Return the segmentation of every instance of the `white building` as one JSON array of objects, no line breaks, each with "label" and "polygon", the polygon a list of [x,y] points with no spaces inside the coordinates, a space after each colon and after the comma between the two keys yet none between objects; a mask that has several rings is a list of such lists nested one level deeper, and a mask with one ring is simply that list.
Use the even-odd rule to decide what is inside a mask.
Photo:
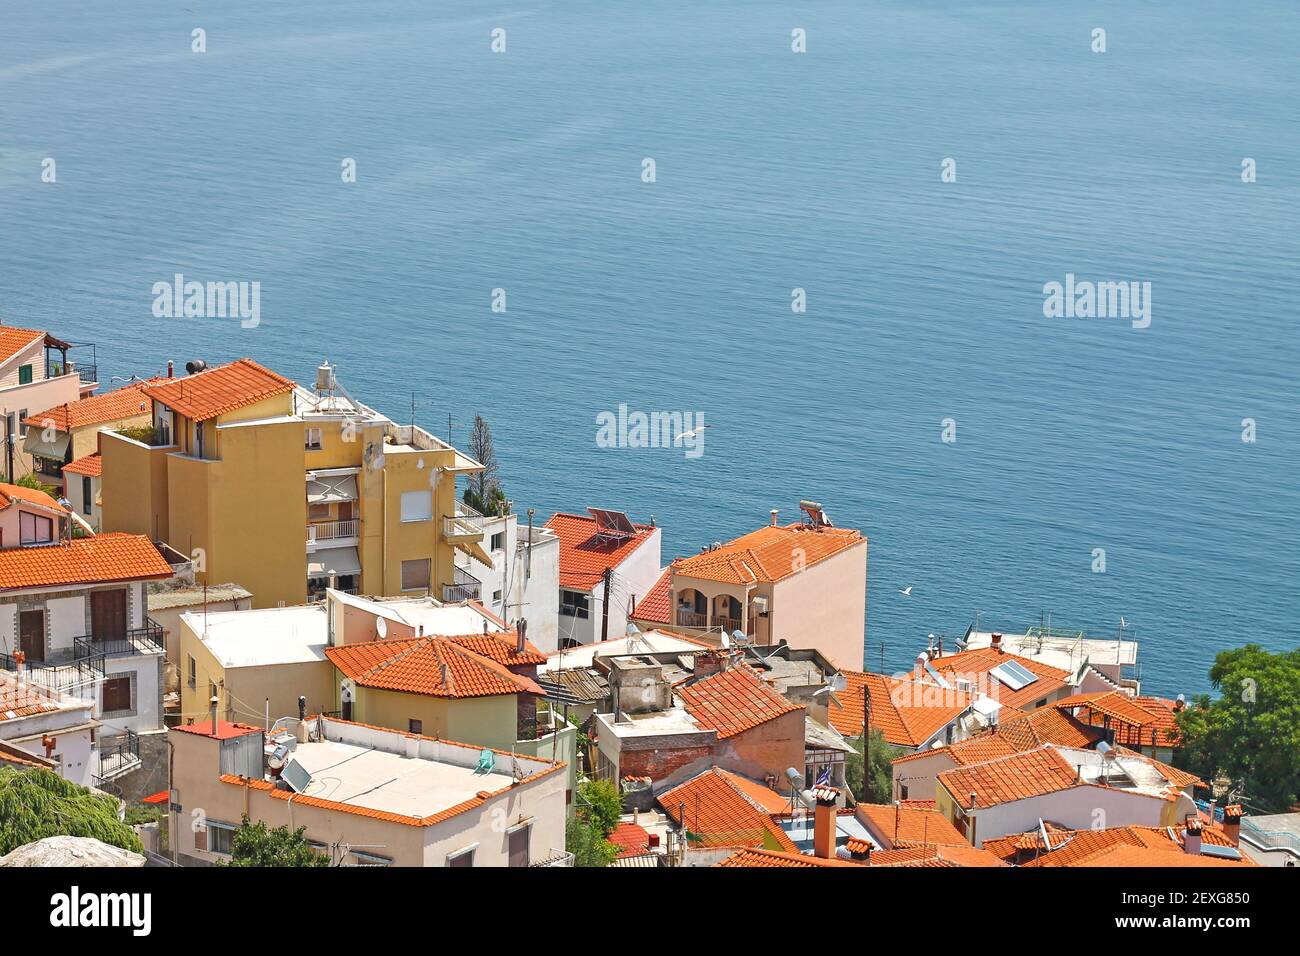
[{"label": "white building", "polygon": [[625,636],[629,619],[637,603],[649,593],[661,575],[661,533],[655,525],[633,524],[624,513],[592,508],[589,516],[558,513],[545,524],[559,539],[559,647],[572,647]]},{"label": "white building", "polygon": [[69,781],[84,786],[95,786],[120,774],[118,765],[101,768],[94,733],[98,724],[92,717],[93,701],[68,696],[26,681],[23,674],[0,672],[0,763],[15,763],[22,767],[28,765],[22,754],[31,755],[33,763],[50,768]]},{"label": "white building", "polygon": [[468,593],[500,618],[513,624],[521,619],[527,620],[527,639],[545,653],[558,647],[559,580],[560,544],[558,536],[547,527],[522,525],[515,514],[484,518],[484,544],[494,563],[488,565],[459,550],[456,554],[457,567],[480,583],[477,595]]}]

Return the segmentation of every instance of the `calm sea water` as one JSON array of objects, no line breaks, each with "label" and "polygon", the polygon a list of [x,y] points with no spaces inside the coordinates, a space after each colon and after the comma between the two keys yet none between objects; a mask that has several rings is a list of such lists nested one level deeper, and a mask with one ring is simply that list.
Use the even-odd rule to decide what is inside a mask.
[{"label": "calm sea water", "polygon": [[[601,503],[660,521],[667,557],[748,530],[807,496],[871,537],[867,663],[905,667],[931,632],[958,635],[969,622],[1020,629],[1050,611],[1053,622],[1113,634],[1121,614],[1136,626],[1150,691],[1204,691],[1214,652],[1250,640],[1278,649],[1297,646],[1300,519],[1297,324],[1300,185],[1300,12],[1292,1],[1159,3],[947,0],[597,3],[585,0],[151,3],[3,2],[0,12],[0,320],[97,343],[101,375],[156,372],[167,359],[254,357],[305,382],[326,355],[358,397],[396,416],[444,432],[449,413],[458,443],[475,412],[492,422],[508,495],[540,514]],[[261,281],[261,325],[153,318],[150,287],[178,271],[196,279]],[[1042,284],[1071,272],[1082,278],[1151,281],[1153,324],[1042,318]],[[704,454],[595,447],[595,416],[626,402],[632,409],[701,412],[709,424]],[[807,29],[808,53],[790,53],[793,27]],[[192,28],[206,29],[208,53],[190,53]],[[358,183],[341,183],[342,158],[357,159]],[[1107,29],[1107,53],[1089,51],[1092,28]],[[807,289],[807,314],[791,313],[792,288]],[[57,160],[57,184],[39,182],[44,157]],[[944,157],[957,159],[957,183],[939,181]],[[1241,182],[1242,158],[1258,161],[1258,182]],[[506,28],[506,53],[490,52],[492,28]],[[507,313],[489,311],[495,287],[507,289]],[[1258,442],[1241,442],[1242,418],[1258,422]],[[657,183],[640,181],[643,157],[657,161]],[[957,421],[957,443],[939,441],[945,418]],[[1106,574],[1091,573],[1094,548],[1106,549]]]}]

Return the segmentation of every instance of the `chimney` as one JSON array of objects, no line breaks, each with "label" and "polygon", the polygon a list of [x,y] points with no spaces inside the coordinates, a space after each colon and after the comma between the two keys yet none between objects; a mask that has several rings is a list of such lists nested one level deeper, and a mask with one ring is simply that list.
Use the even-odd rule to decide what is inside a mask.
[{"label": "chimney", "polygon": [[921,653],[916,657],[915,672],[915,677],[919,680],[923,678],[925,670],[925,666],[928,661],[928,657],[926,653]]},{"label": "chimney", "polygon": [[14,654],[15,667],[17,683],[21,686],[25,681],[25,660],[26,656],[25,651],[17,650]]},{"label": "chimney", "polygon": [[1240,804],[1232,804],[1223,807],[1223,829],[1234,847],[1239,846],[1241,820],[1243,809]]},{"label": "chimney", "polygon": [[42,744],[47,759],[51,759],[57,744],[57,738],[48,734],[42,736]]},{"label": "chimney", "polygon": [[210,699],[211,736],[216,737],[218,734],[218,716],[219,698],[215,693]]},{"label": "chimney", "polygon": [[1189,817],[1186,822],[1183,849],[1188,855],[1197,856],[1201,855],[1202,833],[1202,824],[1198,818]]},{"label": "chimney", "polygon": [[870,856],[872,848],[869,842],[864,840],[860,841],[854,841],[850,846],[850,857],[853,861],[869,865],[870,861]]},{"label": "chimney", "polygon": [[969,795],[969,809],[973,810],[977,808],[977,793],[973,790]]},{"label": "chimney", "polygon": [[305,696],[299,695],[297,703],[298,701],[299,721],[305,721],[306,717],[306,710],[307,700]]},{"label": "chimney", "polygon": [[776,526],[778,521],[779,510],[774,508],[770,512],[770,526]]},{"label": "chimney", "polygon": [[693,673],[695,677],[701,677],[718,673],[725,669],[724,664],[724,652],[714,650],[712,651],[703,651],[694,655],[694,664]]},{"label": "chimney", "polygon": [[521,619],[517,622],[516,653],[522,655],[525,649],[527,624],[526,619]]},{"label": "chimney", "polygon": [[993,633],[991,636],[991,640],[990,647],[997,653],[1002,653],[1002,633]]},{"label": "chimney", "polygon": [[173,361],[169,359],[167,362],[167,378],[174,378],[174,370]]},{"label": "chimney", "polygon": [[836,824],[838,789],[823,786],[813,789],[812,795],[815,800],[814,821],[814,855],[823,859],[833,859],[836,855]]}]

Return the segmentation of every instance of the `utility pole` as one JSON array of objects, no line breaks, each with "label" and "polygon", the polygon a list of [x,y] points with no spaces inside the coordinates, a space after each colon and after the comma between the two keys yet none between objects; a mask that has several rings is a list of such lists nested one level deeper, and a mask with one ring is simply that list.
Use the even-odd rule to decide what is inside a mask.
[{"label": "utility pole", "polygon": [[5,432],[6,467],[5,478],[9,483],[14,483],[13,466],[13,413],[6,412],[4,416]]},{"label": "utility pole", "polygon": [[604,588],[603,586],[602,617],[601,638],[602,642],[608,639],[608,618],[609,606],[611,598],[611,588],[612,568],[606,567],[603,576]]},{"label": "utility pole", "polygon": [[868,682],[864,679],[862,690],[863,698],[863,787],[862,802],[869,802],[870,773],[869,764],[869,742],[870,738],[869,725],[870,706]]}]

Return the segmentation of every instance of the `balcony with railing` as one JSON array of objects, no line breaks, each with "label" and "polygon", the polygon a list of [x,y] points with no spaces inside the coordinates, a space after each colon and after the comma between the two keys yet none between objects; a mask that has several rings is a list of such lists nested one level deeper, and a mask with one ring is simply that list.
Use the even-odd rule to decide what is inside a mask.
[{"label": "balcony with railing", "polygon": [[447,603],[455,603],[468,600],[477,600],[481,599],[482,583],[467,571],[457,567],[453,571],[453,584],[443,586],[443,601]]},{"label": "balcony with railing", "polygon": [[[76,657],[66,652],[51,660],[33,661],[29,659],[23,665],[26,679],[47,690],[77,695],[78,689],[104,680],[106,655],[100,653],[90,656]],[[14,655],[0,653],[0,668],[17,673],[18,665]]]},{"label": "balcony with railing", "polygon": [[359,533],[359,520],[355,519],[315,522],[308,525],[306,542],[309,547],[323,543],[335,545],[344,540],[357,538]]},{"label": "balcony with railing", "polygon": [[444,536],[451,540],[464,539],[470,539],[481,540],[485,533],[485,518],[478,510],[460,500],[456,505],[456,510],[454,515],[444,517]]},{"label": "balcony with railing", "polygon": [[110,656],[139,655],[165,653],[163,627],[151,619],[147,619],[144,626],[124,631],[120,637],[112,637],[88,635],[73,639],[73,659],[86,659],[97,656]]},{"label": "balcony with railing", "polygon": [[138,735],[129,729],[119,736],[100,738],[98,752],[98,769],[94,776],[96,786],[100,786],[135,770],[141,765]]}]

